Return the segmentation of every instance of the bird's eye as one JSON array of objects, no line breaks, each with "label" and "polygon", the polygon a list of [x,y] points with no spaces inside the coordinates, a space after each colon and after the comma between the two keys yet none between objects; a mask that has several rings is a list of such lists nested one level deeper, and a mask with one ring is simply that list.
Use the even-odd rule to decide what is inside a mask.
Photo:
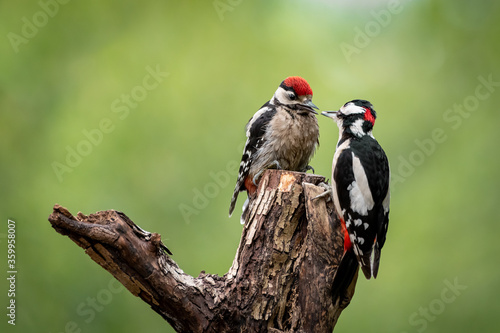
[{"label": "bird's eye", "polygon": [[296,99],[296,95],[293,93],[289,93],[288,96],[290,100],[295,100]]}]

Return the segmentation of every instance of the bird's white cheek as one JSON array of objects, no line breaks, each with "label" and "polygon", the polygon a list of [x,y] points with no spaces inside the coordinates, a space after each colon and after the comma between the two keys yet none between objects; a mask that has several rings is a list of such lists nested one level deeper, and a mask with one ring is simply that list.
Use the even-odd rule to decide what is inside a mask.
[{"label": "bird's white cheek", "polygon": [[357,119],[350,127],[351,130],[353,134],[360,137],[365,134],[362,128],[363,123],[363,119]]}]

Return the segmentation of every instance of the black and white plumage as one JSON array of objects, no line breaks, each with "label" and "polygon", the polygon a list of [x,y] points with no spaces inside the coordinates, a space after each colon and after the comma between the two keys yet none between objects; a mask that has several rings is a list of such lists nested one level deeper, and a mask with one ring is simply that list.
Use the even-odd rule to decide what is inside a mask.
[{"label": "black and white plumage", "polygon": [[379,266],[381,250],[385,242],[388,225],[390,194],[389,188],[390,176],[389,164],[385,153],[373,136],[372,131],[376,117],[376,113],[371,103],[365,100],[353,100],[342,106],[339,111],[328,111],[321,114],[333,119],[339,127],[339,139],[333,160],[332,169],[332,193],[336,213],[341,221],[344,232],[344,247],[345,253],[334,281],[334,288],[342,288],[339,281],[349,284],[360,266],[366,278],[377,277]]},{"label": "black and white plumage", "polygon": [[[315,111],[316,107],[312,102],[312,91],[307,81],[300,77],[287,77],[280,85],[271,99],[260,108],[249,121],[246,126],[246,133],[247,139],[241,161],[237,181],[230,204],[229,217],[233,213],[239,192],[246,190],[251,197],[256,191],[256,183],[260,175],[265,169],[274,168],[295,171],[305,171],[310,168],[308,164],[319,142],[319,129]],[[243,219],[248,203],[248,198],[243,207]]]}]

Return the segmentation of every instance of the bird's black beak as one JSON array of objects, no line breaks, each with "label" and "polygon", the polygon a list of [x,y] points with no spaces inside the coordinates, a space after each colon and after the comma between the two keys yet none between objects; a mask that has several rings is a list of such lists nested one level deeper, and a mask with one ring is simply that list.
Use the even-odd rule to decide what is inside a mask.
[{"label": "bird's black beak", "polygon": [[339,111],[325,111],[321,113],[322,115],[330,118],[335,120],[336,116],[338,115]]},{"label": "bird's black beak", "polygon": [[317,115],[318,113],[313,109],[319,110],[319,108],[310,100],[308,100],[302,104],[307,110]]}]

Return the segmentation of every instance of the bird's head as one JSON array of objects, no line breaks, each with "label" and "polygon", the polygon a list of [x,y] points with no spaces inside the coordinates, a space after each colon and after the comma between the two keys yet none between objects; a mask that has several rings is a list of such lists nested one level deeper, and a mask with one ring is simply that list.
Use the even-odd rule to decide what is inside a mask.
[{"label": "bird's head", "polygon": [[341,136],[345,132],[360,137],[366,135],[371,135],[372,129],[373,129],[376,117],[376,113],[371,103],[365,100],[356,99],[346,103],[337,111],[325,111],[321,114],[334,120],[337,124],[341,132]]},{"label": "bird's head", "polygon": [[312,102],[313,92],[306,80],[301,77],[295,76],[291,76],[282,81],[279,87],[273,97],[273,101],[278,104],[281,104],[287,107],[298,111],[299,112],[308,112],[316,114],[318,113],[313,109],[319,109]]}]

